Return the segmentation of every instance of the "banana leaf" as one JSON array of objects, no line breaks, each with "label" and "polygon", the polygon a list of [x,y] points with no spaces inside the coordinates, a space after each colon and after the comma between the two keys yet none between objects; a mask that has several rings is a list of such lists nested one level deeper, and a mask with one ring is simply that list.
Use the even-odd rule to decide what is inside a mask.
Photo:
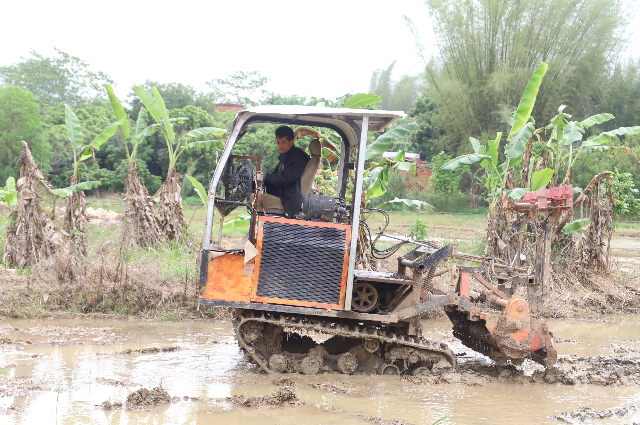
[{"label": "banana leaf", "polygon": [[345,102],[344,107],[353,109],[358,108],[362,108],[371,104],[377,103],[382,101],[382,99],[374,94],[368,93],[357,93],[352,96]]},{"label": "banana leaf", "polygon": [[67,135],[68,139],[71,143],[74,150],[75,151],[79,150],[82,146],[83,142],[83,137],[80,126],[79,121],[77,117],[69,106],[65,103],[65,122],[67,129]]},{"label": "banana leaf", "polygon": [[125,111],[123,107],[119,101],[110,85],[105,86],[107,92],[113,109],[117,119],[120,121],[124,120],[121,125],[121,129],[123,136],[125,140],[129,139],[130,133],[130,126],[128,118]]},{"label": "banana leaf", "polygon": [[523,126],[528,122],[531,115],[542,80],[546,72],[548,65],[544,62],[542,62],[532,76],[529,81],[524,91],[515,114],[513,126],[509,135],[508,140],[511,140],[512,136]]},{"label": "banana leaf", "polygon": [[463,165],[470,165],[481,161],[487,159],[492,160],[491,156],[487,155],[473,154],[466,154],[453,159],[448,162],[441,167],[441,170],[454,170],[458,168]]},{"label": "banana leaf", "polygon": [[384,153],[392,141],[404,138],[407,134],[418,126],[416,123],[407,123],[384,133],[375,140],[371,145],[367,146],[365,157],[366,160],[370,160],[376,158],[376,156]]},{"label": "banana leaf", "polygon": [[584,120],[580,123],[583,126],[587,128],[596,125],[615,118],[612,114],[608,113],[600,113],[602,114],[597,114],[590,117]]},{"label": "banana leaf", "polygon": [[79,191],[90,190],[96,188],[100,185],[100,181],[87,181],[70,186],[66,188],[59,189],[55,189],[51,190],[51,193],[57,196],[62,197],[66,197],[72,195],[74,192]]},{"label": "banana leaf", "polygon": [[204,206],[207,206],[208,200],[208,195],[202,184],[197,180],[193,177],[187,174],[185,174],[185,176],[192,184],[195,190],[202,202]]},{"label": "banana leaf", "polygon": [[547,168],[534,172],[531,178],[531,191],[535,191],[540,189],[548,184],[553,176],[554,171],[550,168]]}]

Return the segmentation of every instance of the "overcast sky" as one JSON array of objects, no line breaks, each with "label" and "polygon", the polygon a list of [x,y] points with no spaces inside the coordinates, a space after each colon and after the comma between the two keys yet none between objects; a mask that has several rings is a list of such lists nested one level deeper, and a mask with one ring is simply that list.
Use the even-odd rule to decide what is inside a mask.
[{"label": "overcast sky", "polygon": [[200,1],[192,0],[170,1],[50,1],[12,1],[2,5],[3,22],[0,28],[1,49],[0,66],[17,62],[32,49],[46,56],[54,55],[54,46],[89,63],[93,69],[104,71],[116,81],[116,93],[124,98],[133,85],[149,80],[189,84],[200,90],[208,90],[205,82],[225,77],[237,70],[260,72],[269,79],[266,89],[276,93],[335,98],[347,92],[358,92],[368,90],[372,72],[397,60],[394,78],[406,73],[418,74],[423,66],[402,15],[410,16],[420,30],[424,45],[430,50],[433,37],[428,13],[421,0],[381,1],[377,0],[267,1]]},{"label": "overcast sky", "polygon": [[[133,85],[149,80],[189,84],[200,90],[208,90],[205,82],[225,77],[238,70],[260,72],[270,80],[265,88],[276,93],[335,98],[347,92],[368,91],[372,72],[397,60],[393,77],[420,73],[424,65],[417,54],[403,15],[410,16],[418,28],[427,56],[436,52],[434,37],[424,0],[323,0],[319,1],[283,0],[198,1],[194,0],[164,1],[113,0],[108,2],[59,0],[35,1],[9,1],[2,5],[3,21],[0,30],[1,47],[0,66],[17,62],[32,49],[46,56],[54,55],[54,46],[89,63],[93,69],[103,71],[116,80],[116,93],[124,99]],[[640,43],[634,42],[633,56],[640,56]]]}]

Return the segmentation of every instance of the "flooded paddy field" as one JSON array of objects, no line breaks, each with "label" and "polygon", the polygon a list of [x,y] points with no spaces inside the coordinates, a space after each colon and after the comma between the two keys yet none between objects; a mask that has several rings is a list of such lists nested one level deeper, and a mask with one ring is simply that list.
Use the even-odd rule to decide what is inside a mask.
[{"label": "flooded paddy field", "polygon": [[154,322],[85,319],[71,320],[0,320],[0,424],[296,424],[432,424],[448,413],[451,424],[553,424],[557,423],[618,424],[640,423],[640,317],[611,316],[600,322],[563,320],[550,320],[549,327],[554,334],[556,347],[560,355],[557,369],[547,373],[541,366],[528,361],[519,367],[496,365],[488,359],[469,350],[452,337],[450,323],[445,319],[425,320],[423,324],[425,337],[447,342],[459,357],[459,372],[425,377],[321,374],[313,376],[283,375],[278,377],[262,374],[239,353],[230,321]]}]

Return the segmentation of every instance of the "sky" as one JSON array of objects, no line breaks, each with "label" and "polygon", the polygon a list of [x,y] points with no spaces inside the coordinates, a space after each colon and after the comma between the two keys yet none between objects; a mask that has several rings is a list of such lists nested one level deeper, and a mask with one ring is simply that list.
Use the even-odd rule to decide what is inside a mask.
[{"label": "sky", "polygon": [[31,49],[46,56],[54,56],[54,47],[86,61],[94,70],[103,71],[116,81],[114,88],[119,97],[126,98],[132,86],[148,80],[184,83],[204,91],[209,90],[205,82],[226,77],[236,71],[258,71],[270,80],[264,89],[283,95],[296,94],[334,99],[348,92],[354,93],[368,90],[372,72],[387,67],[396,59],[393,77],[398,78],[404,74],[418,75],[424,67],[402,15],[410,16],[419,30],[427,54],[435,51],[431,24],[423,0],[354,0],[290,1],[286,0],[198,1],[193,0],[144,2],[135,0],[102,2],[61,0],[56,2],[50,1],[14,1],[3,5],[3,16],[17,19],[5,20],[0,28],[0,39],[5,40],[1,48],[0,66],[12,64],[29,55]]},{"label": "sky", "polygon": [[[339,0],[305,1],[301,0],[171,1],[114,0],[107,2],[59,0],[55,1],[10,1],[2,5],[4,19],[0,29],[0,39],[4,40],[0,52],[0,66],[12,64],[29,55],[31,49],[46,56],[54,56],[54,46],[89,63],[92,69],[104,71],[116,81],[114,88],[120,99],[127,98],[132,86],[151,79],[162,83],[179,82],[207,92],[206,82],[225,77],[237,71],[258,71],[270,80],[264,89],[283,95],[296,94],[334,99],[348,92],[355,93],[368,90],[372,72],[379,68],[387,68],[395,59],[394,80],[405,74],[418,75],[424,68],[424,62],[417,54],[413,39],[402,15],[409,15],[418,29],[426,57],[436,54],[435,38],[424,0]],[[631,56],[640,57],[640,30],[632,38]]]}]

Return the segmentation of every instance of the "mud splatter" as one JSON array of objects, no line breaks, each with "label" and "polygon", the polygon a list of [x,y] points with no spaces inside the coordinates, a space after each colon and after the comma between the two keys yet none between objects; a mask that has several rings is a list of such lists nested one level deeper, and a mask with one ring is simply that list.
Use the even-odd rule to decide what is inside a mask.
[{"label": "mud splatter", "polygon": [[140,385],[138,384],[127,381],[120,381],[112,379],[99,377],[97,378],[96,379],[96,383],[105,385],[109,385],[119,387],[135,387]]},{"label": "mud splatter", "polygon": [[309,386],[316,389],[337,393],[350,394],[356,393],[358,389],[363,389],[363,387],[354,387],[350,382],[343,382],[336,381],[330,382],[309,383]]},{"label": "mud splatter", "polygon": [[624,416],[638,411],[640,408],[640,404],[633,404],[625,407],[601,410],[597,410],[590,407],[584,407],[568,412],[563,412],[559,415],[553,416],[552,419],[556,419],[566,423],[579,423],[589,419],[601,419]]},{"label": "mud splatter", "polygon": [[10,406],[5,408],[1,407],[0,408],[0,415],[16,415],[20,413],[21,411],[22,410],[18,407],[14,406]]},{"label": "mud splatter", "polygon": [[412,425],[407,422],[403,420],[393,419],[387,420],[379,417],[371,416],[363,417],[363,419],[372,423],[372,424],[379,425]]},{"label": "mud splatter", "polygon": [[160,385],[150,390],[145,388],[142,388],[128,395],[125,404],[127,410],[144,410],[149,407],[154,406],[167,404],[171,402],[172,400],[171,396],[163,389],[161,383]]},{"label": "mud splatter", "polygon": [[20,329],[6,324],[4,325],[0,325],[0,336],[5,336],[9,334],[13,331],[17,331]]},{"label": "mud splatter", "polygon": [[614,353],[621,354],[625,354],[640,353],[640,348],[623,346],[614,344],[609,344],[611,345],[599,345],[600,348],[612,348],[614,352]]},{"label": "mud splatter", "polygon": [[291,386],[295,385],[294,381],[288,378],[283,377],[279,377],[271,381],[271,383],[275,385],[286,386]]},{"label": "mud splatter", "polygon": [[122,402],[116,402],[112,403],[108,400],[99,405],[97,408],[108,411],[111,410],[118,410],[123,408],[123,406]]},{"label": "mud splatter", "polygon": [[77,338],[71,338],[71,336],[95,336],[95,338],[91,338],[92,344],[107,345],[116,343],[121,339],[112,331],[112,327],[77,327],[55,326],[51,325],[43,326],[39,324],[25,331],[30,334],[37,336],[48,336],[49,338],[43,341],[44,344],[53,345],[66,345],[85,344]]},{"label": "mud splatter", "polygon": [[120,352],[112,353],[98,353],[98,355],[113,355],[144,354],[154,354],[164,352],[170,352],[179,351],[183,349],[178,346],[171,346],[169,347],[153,347],[141,349],[134,349],[136,350],[128,349]]},{"label": "mud splatter", "polygon": [[20,378],[15,378],[5,381],[0,384],[0,397],[25,397],[33,392],[48,391],[52,389],[51,383],[39,381],[33,378],[26,378],[18,377]]},{"label": "mud splatter", "polygon": [[299,399],[296,393],[288,387],[283,387],[275,390],[265,396],[251,396],[247,397],[242,395],[238,395],[226,398],[225,400],[234,404],[252,408],[264,408],[287,407],[297,407],[309,404]]},{"label": "mud splatter", "polygon": [[15,346],[20,346],[31,345],[32,341],[28,340],[24,340],[20,339],[16,340],[12,340],[9,338],[0,338],[0,348],[7,348],[9,349],[17,347]]}]

